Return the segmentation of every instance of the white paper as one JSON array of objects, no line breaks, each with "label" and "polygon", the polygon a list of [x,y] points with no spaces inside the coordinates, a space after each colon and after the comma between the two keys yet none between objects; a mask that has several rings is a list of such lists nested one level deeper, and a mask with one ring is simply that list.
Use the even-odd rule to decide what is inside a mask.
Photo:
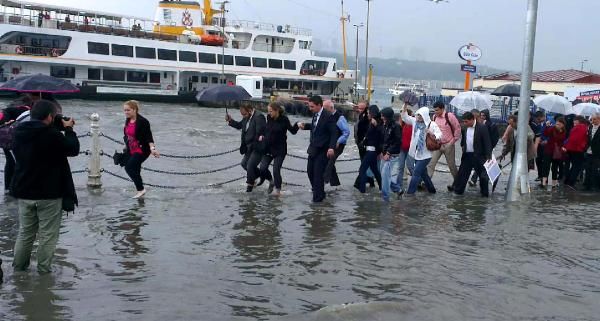
[{"label": "white paper", "polygon": [[492,155],[492,159],[484,163],[484,167],[490,180],[492,183],[496,181],[501,174],[501,170],[499,165],[494,155]]}]

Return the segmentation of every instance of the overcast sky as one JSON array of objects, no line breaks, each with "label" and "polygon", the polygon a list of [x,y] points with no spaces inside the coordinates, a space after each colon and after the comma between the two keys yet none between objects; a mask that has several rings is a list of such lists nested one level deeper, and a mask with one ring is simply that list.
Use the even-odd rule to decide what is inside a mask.
[{"label": "overcast sky", "polygon": [[[478,63],[503,69],[520,70],[523,47],[527,0],[450,0],[446,3],[435,4],[427,0],[371,0],[370,55],[376,56],[406,58],[418,58],[422,60],[461,63],[456,52],[461,45],[471,42],[482,48],[483,57]],[[580,69],[582,60],[589,59],[585,66],[586,70],[600,71],[600,40],[597,35],[600,25],[597,15],[600,11],[600,0],[540,0],[536,48],[535,67],[536,71],[573,68]],[[341,30],[339,19],[341,12],[340,0],[230,0],[228,18],[261,21],[276,24],[288,24],[312,29],[314,37],[320,39],[323,47],[314,49],[328,50],[330,46],[341,47]],[[46,3],[153,18],[158,0],[86,0],[47,0]],[[351,25],[366,21],[367,4],[366,0],[344,0],[346,12],[350,13]],[[352,26],[348,35],[348,49],[352,54],[355,50],[355,30]],[[363,28],[361,38],[365,38]],[[40,3],[44,0],[32,0]]]}]

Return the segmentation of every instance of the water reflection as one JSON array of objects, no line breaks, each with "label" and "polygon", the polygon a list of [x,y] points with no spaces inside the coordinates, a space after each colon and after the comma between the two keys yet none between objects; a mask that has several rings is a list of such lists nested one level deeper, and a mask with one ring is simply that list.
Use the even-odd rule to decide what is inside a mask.
[{"label": "water reflection", "polygon": [[72,286],[68,284],[57,284],[54,274],[48,274],[39,276],[22,272],[13,274],[13,281],[15,288],[19,290],[21,298],[17,300],[12,300],[13,310],[17,315],[23,316],[25,320],[32,321],[37,321],[41,320],[48,321],[61,321],[71,319],[71,312],[69,308],[58,304],[64,300],[54,292],[53,288],[63,289],[67,289]]},{"label": "water reflection", "polygon": [[117,254],[123,258],[118,262],[127,272],[123,274],[133,274],[145,271],[145,262],[141,258],[142,254],[148,253],[149,249],[144,244],[144,240],[142,236],[142,228],[148,224],[144,220],[144,216],[149,215],[143,202],[139,202],[130,209],[118,211],[118,216],[107,218],[107,229],[110,233],[110,238],[113,244],[112,250]]},{"label": "water reflection", "polygon": [[[241,261],[252,262],[278,259],[280,255],[281,245],[281,234],[279,229],[280,217],[282,213],[276,203],[270,203],[269,206],[260,205],[254,200],[249,200],[240,200],[239,205],[238,213],[241,218],[240,222],[234,224],[233,229],[236,232],[232,238],[232,244],[239,252]],[[273,202],[279,202],[277,199]]]}]

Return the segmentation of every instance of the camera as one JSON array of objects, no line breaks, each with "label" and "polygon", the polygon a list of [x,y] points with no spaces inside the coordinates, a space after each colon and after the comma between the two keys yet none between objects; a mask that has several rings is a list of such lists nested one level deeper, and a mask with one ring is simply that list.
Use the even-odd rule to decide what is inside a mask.
[{"label": "camera", "polygon": [[72,118],[68,117],[67,117],[61,114],[57,114],[54,118],[54,122],[53,124],[58,130],[63,131],[65,130],[63,123],[63,121],[68,121]]}]

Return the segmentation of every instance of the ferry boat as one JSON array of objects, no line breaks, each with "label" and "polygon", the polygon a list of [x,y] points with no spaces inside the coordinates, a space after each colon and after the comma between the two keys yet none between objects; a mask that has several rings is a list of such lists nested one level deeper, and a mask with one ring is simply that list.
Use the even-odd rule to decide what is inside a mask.
[{"label": "ferry boat", "polygon": [[261,76],[263,81],[255,85],[266,95],[275,92],[288,92],[292,94],[309,94],[332,95],[341,82],[354,77],[351,71],[337,71],[335,58],[316,56],[312,49],[312,30],[289,26],[258,22],[226,20],[224,11],[213,9],[210,0],[204,0],[203,5],[195,1],[158,1],[155,20],[144,18],[16,0],[0,0],[0,83],[21,75],[42,73],[69,80],[81,88],[79,98],[104,99],[150,99],[158,101],[193,101],[196,92],[219,83],[235,83],[237,75]]},{"label": "ferry boat", "polygon": [[408,90],[413,92],[418,96],[420,96],[427,93],[428,86],[426,86],[422,84],[404,81],[396,81],[392,87],[388,89],[389,93],[392,95],[397,96]]}]

